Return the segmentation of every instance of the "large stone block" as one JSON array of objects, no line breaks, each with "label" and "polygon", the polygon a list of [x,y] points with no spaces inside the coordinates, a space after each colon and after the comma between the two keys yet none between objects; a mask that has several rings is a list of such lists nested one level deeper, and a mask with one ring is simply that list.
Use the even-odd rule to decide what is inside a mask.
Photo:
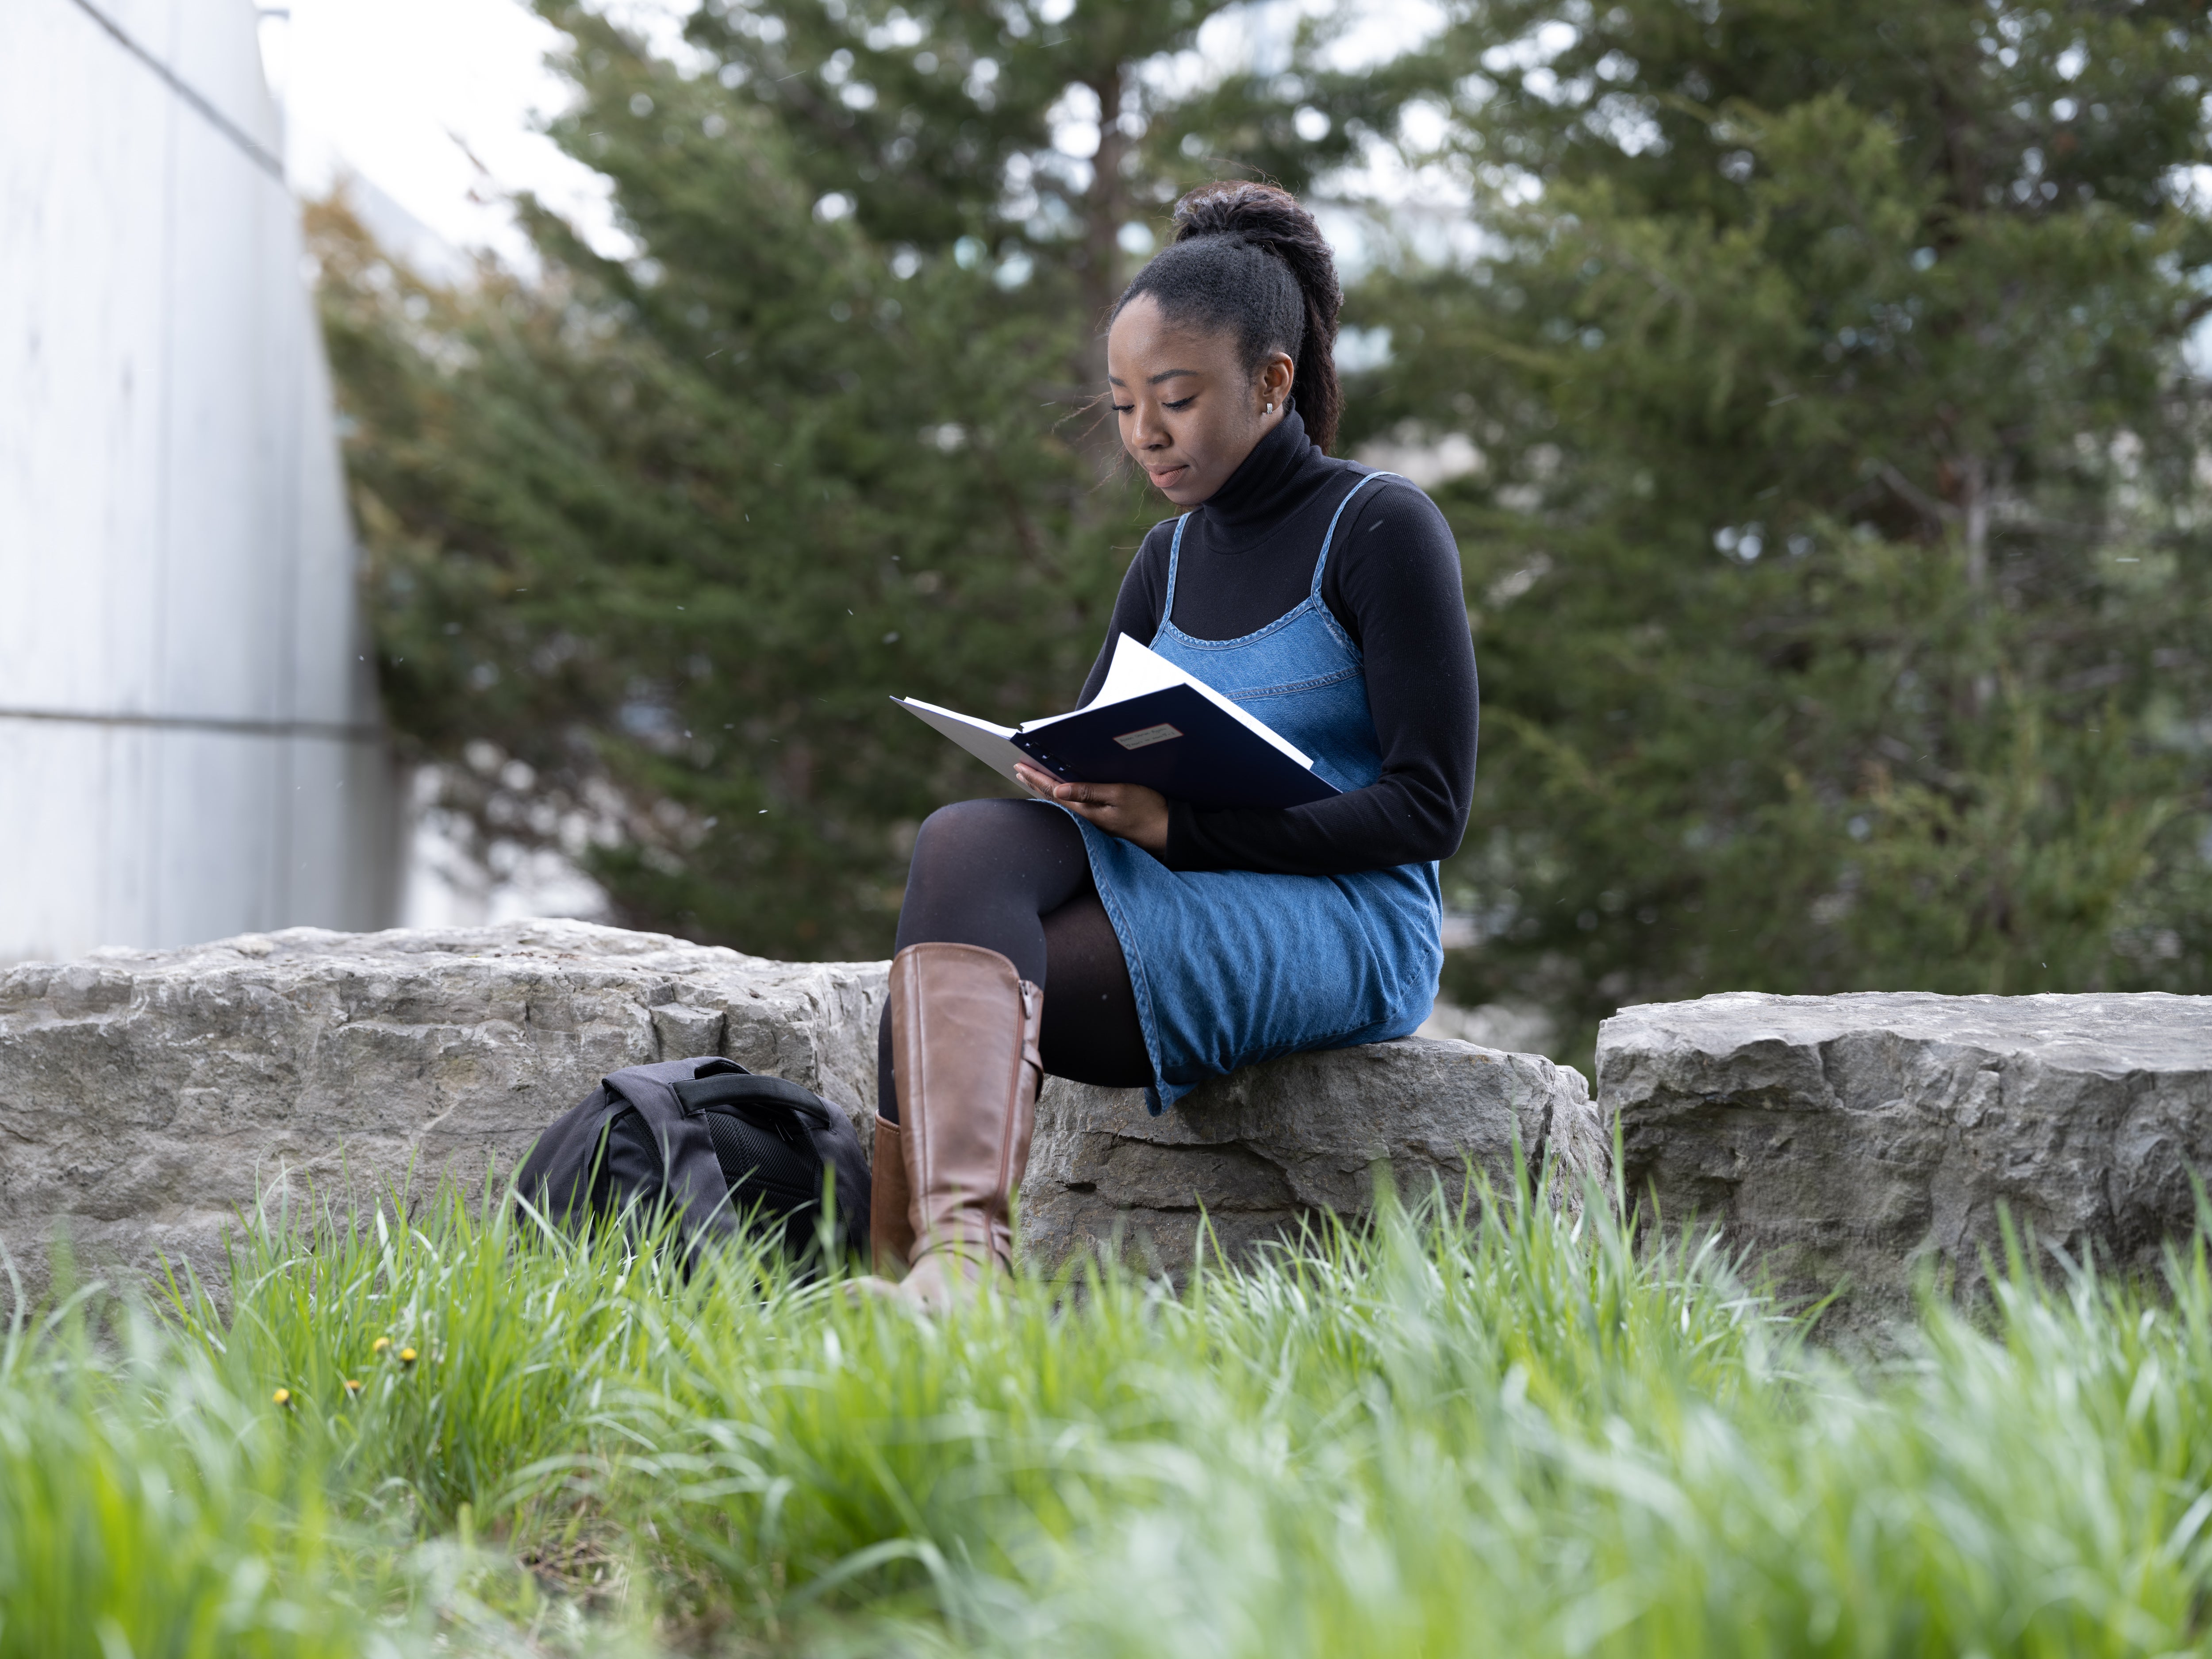
[{"label": "large stone block", "polygon": [[[586,923],[537,921],[478,929],[345,934],[301,928],[169,952],[106,951],[71,963],[27,963],[0,975],[0,1243],[39,1290],[47,1242],[58,1228],[94,1262],[143,1270],[162,1258],[219,1271],[223,1231],[259,1199],[364,1193],[411,1178],[418,1194],[445,1175],[471,1182],[515,1165],[538,1133],[612,1070],[657,1059],[714,1053],[809,1086],[843,1107],[867,1141],[887,963],[788,964]],[[1553,1202],[1577,1205],[1583,1176],[1604,1174],[1610,1142],[1577,1073],[1455,1041],[1415,1040],[1273,1060],[1200,1090],[1168,1117],[1149,1118],[1139,1094],[1048,1085],[1024,1200],[1024,1248],[1049,1261],[1125,1231],[1162,1267],[1186,1267],[1201,1202],[1224,1245],[1239,1252],[1322,1209],[1363,1214],[1380,1164],[1408,1191],[1425,1191],[1433,1174],[1458,1200],[1468,1168],[1510,1182],[1515,1139],[1551,1174]]]},{"label": "large stone block", "polygon": [[2191,1170],[2212,1173],[2212,998],[2158,994],[1944,997],[1921,994],[1869,994],[1816,998],[1737,994],[1627,1008],[1602,1024],[1597,1047],[1598,1093],[1620,1120],[1629,1196],[1650,1195],[1668,1224],[1703,1217],[1793,1292],[1821,1293],[1847,1284],[1846,1320],[1883,1316],[1908,1306],[1915,1272],[1926,1264],[1962,1285],[1978,1279],[1980,1253],[2001,1249],[2000,1207],[2041,1240],[2123,1269],[2154,1266],[2164,1240],[2187,1233],[2195,1221]]},{"label": "large stone block", "polygon": [[513,1168],[539,1132],[614,1069],[659,1059],[716,1053],[813,1088],[861,1123],[873,1107],[875,1022],[884,998],[885,963],[794,965],[581,922],[532,921],[477,929],[348,934],[301,928],[161,954],[110,951],[71,963],[27,963],[0,975],[0,1243],[40,1286],[47,1239],[58,1225],[91,1260],[144,1269],[159,1256],[217,1268],[222,1229],[263,1194],[416,1181]]},{"label": "large stone block", "polygon": [[1197,1090],[1164,1116],[1148,1115],[1141,1091],[1107,1091],[1049,1079],[1043,1092],[1020,1219],[1024,1250],[1048,1262],[1120,1241],[1151,1263],[1178,1273],[1193,1262],[1201,1212],[1222,1247],[1234,1256],[1295,1231],[1302,1218],[1328,1210],[1357,1218],[1370,1208],[1378,1168],[1387,1166],[1401,1192],[1415,1196],[1439,1180],[1454,1204],[1463,1199],[1470,1170],[1503,1188],[1512,1182],[1516,1140],[1553,1205],[1579,1209],[1584,1178],[1607,1178],[1611,1139],[1580,1073],[1534,1055],[1504,1053],[1456,1041],[1419,1039],[1292,1055],[1253,1066]]}]

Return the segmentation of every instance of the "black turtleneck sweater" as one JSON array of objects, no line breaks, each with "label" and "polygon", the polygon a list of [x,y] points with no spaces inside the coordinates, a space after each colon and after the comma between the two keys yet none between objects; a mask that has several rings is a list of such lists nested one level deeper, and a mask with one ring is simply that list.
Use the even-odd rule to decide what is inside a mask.
[{"label": "black turtleneck sweater", "polygon": [[[1364,489],[1338,524],[1321,587],[1323,602],[1361,651],[1383,770],[1376,785],[1291,809],[1199,809],[1173,802],[1164,864],[1176,870],[1240,869],[1327,876],[1439,859],[1455,852],[1466,829],[1475,772],[1478,724],[1477,676],[1455,544],[1440,512],[1417,487],[1393,477]],[[1173,621],[1182,631],[1200,640],[1231,640],[1257,630],[1304,601],[1329,519],[1367,468],[1326,455],[1310,442],[1293,407],[1210,499],[1193,512],[1183,536]],[[1175,520],[1149,532],[1123,580],[1103,649],[1083,689],[1085,705],[1098,693],[1120,633],[1149,644],[1161,623]]]}]

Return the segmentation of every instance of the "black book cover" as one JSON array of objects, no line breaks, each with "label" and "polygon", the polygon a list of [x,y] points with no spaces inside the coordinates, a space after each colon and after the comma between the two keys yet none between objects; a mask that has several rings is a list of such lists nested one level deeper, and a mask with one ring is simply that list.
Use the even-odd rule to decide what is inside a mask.
[{"label": "black book cover", "polygon": [[1286,807],[1309,804],[1340,792],[1188,685],[1175,685],[1071,714],[1014,734],[1012,742],[1056,775],[1073,781],[1135,783],[1153,788],[1167,798],[1201,807]]}]

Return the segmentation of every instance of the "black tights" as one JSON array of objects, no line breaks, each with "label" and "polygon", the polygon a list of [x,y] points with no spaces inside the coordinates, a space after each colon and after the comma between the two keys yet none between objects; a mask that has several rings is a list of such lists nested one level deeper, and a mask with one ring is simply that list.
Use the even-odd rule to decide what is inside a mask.
[{"label": "black tights", "polygon": [[[896,934],[896,949],[927,941],[980,945],[1007,957],[1020,976],[1045,990],[1040,1048],[1047,1072],[1105,1087],[1136,1087],[1152,1080],[1127,963],[1091,878],[1081,832],[1067,813],[1041,802],[988,798],[959,803],[932,813],[917,836]],[[889,1121],[898,1121],[888,1006],[879,1024],[878,1109]]]}]

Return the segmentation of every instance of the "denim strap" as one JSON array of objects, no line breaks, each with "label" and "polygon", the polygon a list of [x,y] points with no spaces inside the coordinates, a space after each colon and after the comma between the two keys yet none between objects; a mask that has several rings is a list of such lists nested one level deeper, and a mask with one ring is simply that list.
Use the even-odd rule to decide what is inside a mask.
[{"label": "denim strap", "polygon": [[1317,602],[1320,598],[1327,560],[1339,520],[1352,500],[1366,484],[1377,479],[1403,477],[1394,473],[1375,472],[1362,477],[1346,495],[1330,521],[1323,539],[1314,572],[1308,599]]}]

